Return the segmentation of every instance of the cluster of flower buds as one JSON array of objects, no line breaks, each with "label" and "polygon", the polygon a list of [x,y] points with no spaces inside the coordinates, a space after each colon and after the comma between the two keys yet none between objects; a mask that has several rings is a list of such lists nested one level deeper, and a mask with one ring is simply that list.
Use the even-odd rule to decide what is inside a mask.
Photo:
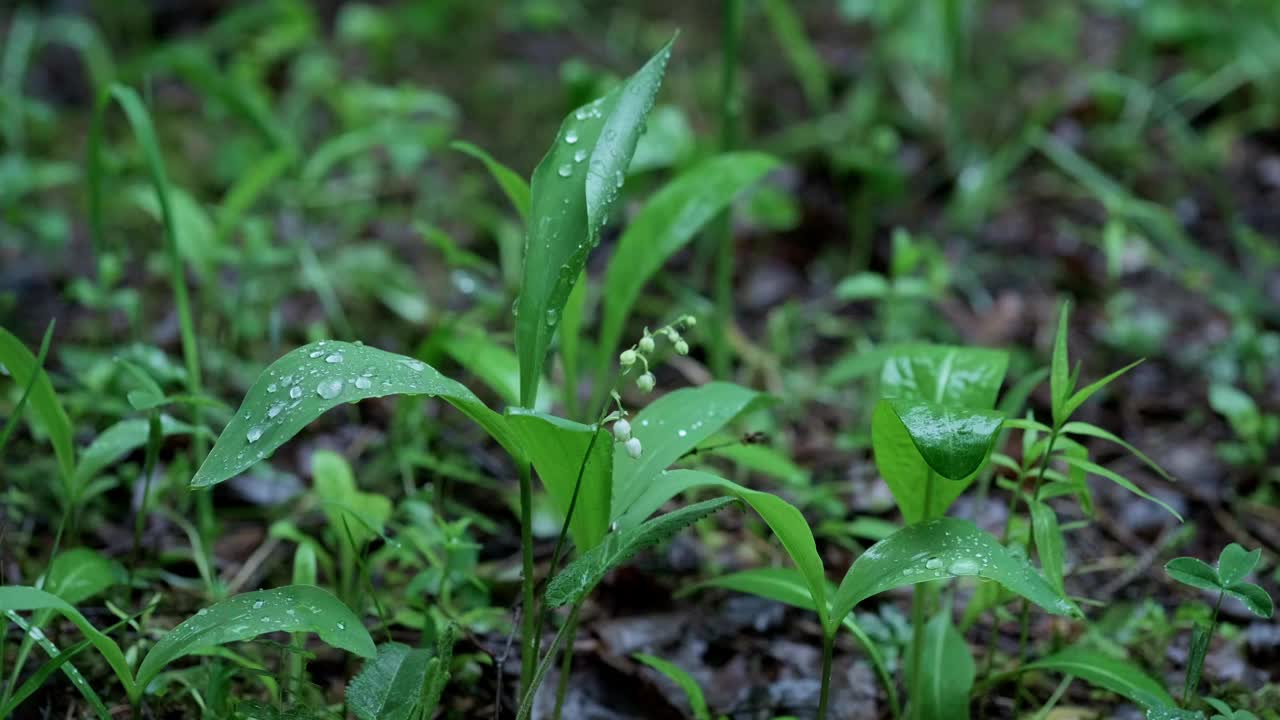
[{"label": "cluster of flower buds", "polygon": [[657,380],[649,369],[649,358],[656,350],[655,337],[666,336],[677,355],[687,355],[689,351],[688,344],[679,332],[696,326],[696,319],[691,315],[685,315],[674,322],[651,333],[646,327],[644,334],[633,347],[623,351],[618,358],[624,372],[635,366],[638,361],[645,371],[636,378],[636,385],[643,392],[653,391]]},{"label": "cluster of flower buds", "polygon": [[640,440],[632,435],[631,425],[624,416],[615,421],[612,427],[612,431],[615,439],[618,443],[622,443],[628,455],[634,459],[638,459],[642,453],[642,446]]}]

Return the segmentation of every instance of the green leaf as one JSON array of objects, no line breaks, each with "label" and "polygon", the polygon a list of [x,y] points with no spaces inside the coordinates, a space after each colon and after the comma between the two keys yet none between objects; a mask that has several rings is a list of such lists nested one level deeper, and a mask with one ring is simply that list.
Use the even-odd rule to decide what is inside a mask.
[{"label": "green leaf", "polygon": [[334,531],[340,545],[351,543],[353,551],[358,551],[366,542],[383,533],[385,525],[391,514],[392,508],[390,499],[380,494],[365,493],[358,490],[351,467],[343,457],[332,451],[320,450],[312,454],[312,475],[316,494],[323,504],[323,509],[329,525]]},{"label": "green leaf", "polygon": [[1094,394],[1134,367],[1141,363],[1140,359],[1075,392],[1064,404],[1062,422],[1068,418],[1087,400]]},{"label": "green leaf", "polygon": [[640,440],[643,450],[640,458],[631,458],[627,453],[614,453],[612,519],[618,520],[621,529],[641,521],[659,507],[655,505],[642,515],[629,512],[637,499],[651,487],[656,476],[690,451],[721,430],[736,418],[773,401],[767,396],[732,383],[712,382],[697,387],[680,389],[662,396],[630,419],[633,437]]},{"label": "green leaf", "polygon": [[79,629],[117,675],[130,698],[136,697],[137,688],[128,662],[117,644],[98,630],[74,607],[55,595],[33,587],[23,586],[0,586],[0,611],[10,611],[53,610],[62,615]]},{"label": "green leaf", "polygon": [[1168,562],[1165,566],[1166,573],[1175,580],[1183,584],[1200,589],[1216,592],[1222,588],[1216,569],[1196,558],[1188,557],[1179,557]]},{"label": "green leaf", "polygon": [[1149,708],[1145,716],[1146,720],[1205,720],[1205,715],[1199,711],[1192,711],[1174,707]]},{"label": "green leaf", "polygon": [[516,304],[516,346],[521,368],[521,405],[532,406],[552,336],[560,323],[560,314],[584,266],[589,252],[599,241],[599,231],[617,194],[661,82],[671,48],[670,41],[645,66],[604,97],[577,109],[564,120],[554,143],[532,174],[530,210],[525,250],[522,289]]},{"label": "green leaf", "polygon": [[597,369],[598,377],[602,377],[618,351],[619,342],[634,304],[644,286],[672,255],[687,245],[702,228],[728,206],[741,193],[779,165],[776,159],[760,153],[740,152],[713,157],[686,171],[658,191],[634,217],[622,235],[606,270],[602,295],[603,301]]},{"label": "green leaf", "polygon": [[1230,543],[1222,551],[1218,560],[1217,569],[1218,578],[1222,586],[1227,587],[1234,585],[1250,574],[1257,565],[1261,558],[1261,549],[1256,549],[1250,553],[1237,543]]},{"label": "green leaf", "polygon": [[882,370],[880,391],[883,398],[911,401],[919,401],[984,410],[992,409],[1007,369],[1008,355],[1005,351],[976,348],[933,345],[909,345],[898,348],[886,361]]},{"label": "green leaf", "polygon": [[375,657],[376,647],[360,620],[348,607],[327,591],[313,586],[296,585],[240,594],[203,609],[164,635],[145,657],[138,669],[137,686],[144,689],[154,677],[173,661],[194,653],[228,643],[249,640],[263,634],[275,632],[308,632],[317,634],[326,644],[368,658]]},{"label": "green leaf", "polygon": [[[876,466],[891,491],[907,523],[917,523],[927,518],[941,516],[969,485],[984,462],[1001,427],[1002,419],[995,413],[952,408],[923,403],[906,404],[899,401],[881,400],[872,414],[872,441]],[[934,481],[929,507],[925,505],[931,471],[946,479]]]},{"label": "green leaf", "polygon": [[1241,601],[1254,614],[1264,618],[1270,618],[1274,613],[1274,605],[1271,597],[1263,588],[1253,583],[1241,582],[1232,585],[1226,588],[1225,592]]},{"label": "green leaf", "polygon": [[737,465],[763,475],[771,477],[789,486],[808,486],[810,481],[808,472],[791,460],[783,450],[765,444],[746,444],[734,442],[734,438],[721,435],[710,438],[700,449],[721,445],[707,451],[717,456],[729,459]]},{"label": "green leaf", "polygon": [[965,639],[952,623],[950,609],[948,605],[923,627],[924,637],[920,668],[922,676],[908,678],[912,702],[918,706],[914,717],[918,720],[960,720],[969,718],[969,700],[976,672],[975,664]]},{"label": "green leaf", "polygon": [[1024,670],[1047,670],[1077,677],[1097,687],[1113,692],[1147,708],[1171,707],[1175,703],[1162,686],[1133,664],[1093,650],[1077,647],[1069,647],[1050,656],[1028,664]]},{"label": "green leaf", "polygon": [[361,720],[407,720],[417,705],[425,682],[432,652],[422,649],[415,649],[401,643],[389,642],[378,646],[376,657],[365,664],[364,669],[347,685],[346,696],[349,709]]},{"label": "green leaf", "polygon": [[717,498],[692,505],[655,518],[636,527],[609,534],[603,542],[582,555],[558,574],[548,583],[545,598],[549,607],[559,607],[579,600],[592,590],[609,571],[628,561],[642,550],[668,539],[686,527],[734,502],[734,498]]},{"label": "green leaf", "polygon": [[1052,352],[1050,374],[1052,414],[1055,425],[1060,426],[1065,423],[1069,415],[1065,410],[1067,400],[1072,391],[1068,351],[1068,333],[1070,310],[1070,302],[1064,300],[1059,309],[1059,320]]},{"label": "green leaf", "polygon": [[7,718],[12,717],[13,710],[39,689],[53,672],[60,669],[88,702],[100,720],[111,720],[111,715],[95,689],[69,661],[93,643],[85,639],[61,652],[37,626],[24,620],[15,612],[7,610],[4,614],[18,626],[27,639],[31,639],[50,655],[50,660],[45,663],[22,684],[8,699],[8,703],[0,707],[0,717]]},{"label": "green leaf", "polygon": [[46,577],[45,586],[49,591],[72,605],[77,605],[115,586],[127,582],[127,574],[121,564],[87,548],[76,548],[59,553],[53,561]]},{"label": "green leaf", "polygon": [[[146,444],[150,434],[150,422],[144,418],[130,418],[118,422],[101,433],[82,451],[74,473],[76,487],[82,487],[96,478],[100,472]],[[163,413],[160,418],[162,436],[188,435],[197,433],[212,436],[206,428],[198,429]]]},{"label": "green leaf", "polygon": [[71,484],[75,465],[75,453],[72,438],[73,430],[69,419],[45,371],[37,366],[36,358],[14,335],[0,327],[0,364],[4,364],[16,385],[24,388],[31,382],[33,373],[36,377],[29,396],[30,408],[41,429],[47,434],[53,447],[68,498],[71,499],[72,488]]},{"label": "green leaf", "polygon": [[1064,538],[1055,511],[1046,503],[1034,499],[1030,505],[1034,542],[1045,577],[1060,594],[1065,594],[1064,579],[1065,547]]},{"label": "green leaf", "polygon": [[[519,400],[519,363],[514,353],[508,347],[493,340],[491,334],[479,326],[459,324],[441,332],[438,341],[451,358],[495,392],[506,405],[517,405]],[[546,393],[540,393],[540,401]]]},{"label": "green leaf", "polygon": [[1090,436],[1105,440],[1121,446],[1144,463],[1151,469],[1162,477],[1171,482],[1175,481],[1168,473],[1153,460],[1134,446],[1116,435],[1104,429],[1085,422],[1072,421],[1065,424],[1061,429],[1061,433]]},{"label": "green leaf", "polygon": [[656,670],[676,684],[685,694],[689,702],[695,720],[711,720],[711,715],[701,689],[694,678],[686,671],[674,664],[656,656],[636,652],[632,657],[639,662]]},{"label": "green leaf", "polygon": [[1143,491],[1131,481],[1115,472],[1091,461],[1084,457],[1075,456],[1070,454],[1062,454],[1061,459],[1069,465],[1091,474],[1100,476],[1111,481],[1133,493],[1158,505],[1173,515],[1181,522],[1183,518],[1179,513],[1166,503]]},{"label": "green leaf", "polygon": [[764,0],[761,5],[771,29],[783,51],[784,56],[801,85],[810,108],[819,114],[825,113],[830,104],[830,86],[826,71],[826,64],[806,35],[802,20],[791,4],[785,0]]},{"label": "green leaf", "polygon": [[[597,546],[609,531],[613,468],[615,463],[614,443],[609,429],[585,425],[553,416],[517,409],[510,409],[506,418],[511,431],[519,439],[558,512],[560,520],[567,514],[583,461],[587,458],[576,506],[570,522],[570,534],[581,552]],[[586,457],[590,446],[590,458]]]},{"label": "green leaf", "polygon": [[1189,649],[1184,688],[1184,697],[1192,697],[1196,693],[1202,673],[1204,661],[1207,654],[1211,638],[1211,629],[1207,626],[1196,623],[1193,627]]},{"label": "green leaf", "polygon": [[258,378],[191,482],[192,486],[210,486],[232,478],[266,457],[323,413],[341,404],[390,395],[428,395],[442,398],[477,422],[515,458],[521,455],[501,416],[487,408],[471,391],[418,360],[366,346],[336,341],[322,341],[298,348],[273,363]]},{"label": "green leaf", "polygon": [[1040,576],[1028,562],[1011,554],[994,537],[967,521],[953,518],[940,518],[907,527],[870,547],[852,564],[840,585],[832,604],[832,620],[841,620],[863,600],[891,589],[944,578],[972,576],[996,582],[1054,614],[1079,616],[1079,610]]},{"label": "green leaf", "polygon": [[488,152],[473,144],[463,141],[455,141],[450,144],[451,148],[481,161],[507,197],[520,216],[523,223],[528,223],[531,201],[531,191],[528,183],[518,174],[492,157]]}]

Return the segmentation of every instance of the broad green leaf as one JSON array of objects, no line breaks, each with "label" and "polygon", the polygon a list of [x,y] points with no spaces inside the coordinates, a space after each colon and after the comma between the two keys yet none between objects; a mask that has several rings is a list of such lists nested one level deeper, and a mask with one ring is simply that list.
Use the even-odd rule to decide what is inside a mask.
[{"label": "broad green leaf", "polygon": [[983,410],[992,409],[1007,369],[1008,355],[1005,351],[977,348],[930,345],[906,345],[898,348],[887,359],[882,369],[880,391],[882,397],[907,401],[918,401]]},{"label": "broad green leaf", "polygon": [[521,456],[500,415],[487,408],[472,392],[419,360],[362,345],[336,341],[321,341],[298,348],[273,363],[258,378],[191,482],[193,486],[210,486],[232,478],[268,456],[323,413],[341,404],[390,395],[428,395],[442,398],[477,422],[514,457]]},{"label": "broad green leaf", "polygon": [[[970,484],[989,453],[1001,426],[1002,419],[998,414],[922,403],[907,404],[899,401],[881,400],[872,414],[872,441],[876,466],[890,489],[907,523],[913,523],[941,515]],[[933,480],[933,493],[926,508],[930,471],[940,476]]]},{"label": "broad green leaf", "polygon": [[[612,519],[619,519],[625,512],[637,523],[659,507],[655,506],[638,519],[628,512],[640,496],[648,491],[657,475],[739,416],[763,406],[772,401],[770,397],[731,383],[713,382],[696,387],[677,390],[659,398],[630,419],[633,436],[640,440],[643,450],[640,458],[631,458],[627,453],[614,453]],[[621,520],[618,527],[628,527]]]},{"label": "broad green leaf", "polygon": [[366,663],[363,669],[347,686],[346,697],[349,709],[361,720],[407,720],[417,705],[425,682],[432,653],[424,649],[415,649],[401,643],[390,642],[378,646],[376,657]]},{"label": "broad green leaf", "polygon": [[1046,503],[1034,499],[1030,505],[1035,549],[1039,556],[1043,573],[1051,585],[1061,594],[1065,594],[1064,581],[1065,544],[1063,534],[1058,521],[1056,512]]},{"label": "broad green leaf", "polygon": [[914,717],[918,720],[960,720],[969,718],[969,700],[976,672],[974,661],[964,638],[952,623],[950,608],[946,607],[925,625],[919,678],[908,677],[912,703],[916,705]]},{"label": "broad green leaf", "polygon": [[19,387],[26,388],[35,373],[35,381],[29,396],[29,404],[32,414],[50,439],[67,492],[72,490],[70,484],[74,473],[75,457],[71,423],[45,371],[37,368],[36,358],[14,335],[0,327],[0,363],[7,369],[13,380]]},{"label": "broad green leaf", "polygon": [[315,491],[322,503],[327,522],[337,535],[339,544],[344,545],[351,543],[353,551],[358,551],[366,542],[383,533],[385,524],[391,515],[392,507],[390,499],[383,495],[358,491],[350,464],[342,457],[333,451],[321,450],[312,454],[312,472]]},{"label": "broad green leaf", "polygon": [[1052,414],[1055,425],[1060,426],[1065,423],[1069,414],[1065,410],[1067,400],[1072,390],[1070,378],[1070,370],[1068,352],[1068,333],[1070,310],[1070,302],[1063,302],[1060,307],[1058,324],[1052,353],[1050,374]]},{"label": "broad green leaf", "polygon": [[1270,618],[1274,613],[1274,605],[1271,597],[1263,588],[1255,584],[1246,582],[1240,582],[1227,587],[1225,592],[1241,601],[1254,614],[1264,618]]},{"label": "broad green leaf", "polygon": [[1025,670],[1045,670],[1075,676],[1095,686],[1118,694],[1133,702],[1148,708],[1172,707],[1176,704],[1161,685],[1133,664],[1096,651],[1078,647],[1070,647],[1025,666]]},{"label": "broad green leaf", "polygon": [[1063,421],[1070,417],[1081,405],[1097,392],[1134,367],[1141,363],[1140,359],[1075,392],[1066,400],[1063,410]]},{"label": "broad green leaf", "polygon": [[[144,418],[130,418],[118,422],[101,433],[82,451],[74,474],[76,486],[83,486],[97,477],[100,472],[134,451],[146,445],[150,431],[150,422]],[[209,435],[207,429],[198,429],[163,413],[160,417],[161,433],[165,436],[186,435],[198,432]]]},{"label": "broad green leaf", "polygon": [[53,561],[46,577],[45,586],[49,591],[72,605],[77,605],[109,588],[127,582],[127,574],[121,564],[87,548],[76,548],[60,553]]},{"label": "broad green leaf", "polygon": [[635,653],[632,657],[639,662],[659,672],[678,686],[684,693],[689,702],[691,710],[695,720],[713,720],[701,689],[694,678],[686,671],[675,664],[658,657],[642,653]]},{"label": "broad green leaf", "polygon": [[953,518],[940,518],[907,527],[869,548],[852,564],[840,585],[832,605],[832,620],[841,620],[865,599],[894,588],[953,577],[972,576],[996,582],[1054,614],[1079,615],[1079,610],[1040,576],[1026,560],[1014,556],[995,538],[967,521]]},{"label": "broad green leaf", "polygon": [[1237,543],[1230,543],[1222,551],[1218,560],[1217,575],[1222,586],[1227,587],[1234,585],[1250,574],[1257,565],[1261,558],[1261,550],[1247,551]]},{"label": "broad green leaf", "polygon": [[713,157],[686,171],[658,191],[632,220],[622,235],[606,270],[602,295],[603,301],[597,369],[598,377],[602,377],[614,357],[633,305],[650,278],[672,255],[685,246],[712,219],[727,207],[744,190],[754,184],[779,165],[776,159],[760,153],[740,152]]},{"label": "broad green leaf", "polygon": [[528,223],[531,201],[531,191],[528,183],[518,174],[492,157],[488,152],[473,144],[463,141],[456,141],[450,144],[451,148],[481,161],[515,208],[523,222]]},{"label": "broad green leaf", "polygon": [[1109,441],[1122,447],[1140,460],[1156,473],[1167,480],[1173,481],[1172,477],[1152,459],[1134,446],[1116,435],[1104,429],[1088,423],[1075,421],[1065,423],[1061,429],[1061,433],[1090,436]]},{"label": "broad green leaf", "polygon": [[[506,417],[510,430],[519,440],[562,519],[568,511],[580,469],[582,478],[579,495],[570,524],[570,534],[581,552],[597,546],[609,530],[613,469],[615,458],[613,438],[608,428],[585,425],[557,417],[512,408]],[[587,461],[583,470],[584,457]]]},{"label": "broad green leaf", "polygon": [[1213,567],[1196,558],[1188,557],[1179,557],[1168,562],[1165,566],[1166,573],[1175,580],[1183,584],[1200,589],[1216,592],[1222,588],[1217,573]]},{"label": "broad green leaf", "polygon": [[655,518],[636,527],[609,534],[604,541],[579,557],[553,578],[546,587],[545,600],[550,607],[558,607],[578,601],[592,590],[609,571],[628,561],[640,551],[670,538],[683,529],[734,502],[734,498],[717,498],[692,505]]},{"label": "broad green leaf", "polygon": [[1131,481],[1117,473],[1093,462],[1084,457],[1075,456],[1070,454],[1062,454],[1061,459],[1069,465],[1091,474],[1100,476],[1113,482],[1131,492],[1160,506],[1173,515],[1181,522],[1182,518],[1180,514],[1166,503],[1142,490]]},{"label": "broad green leaf", "polygon": [[0,611],[12,611],[53,610],[62,615],[79,629],[114,671],[131,698],[135,696],[137,687],[134,682],[130,666],[119,646],[108,637],[99,631],[74,607],[55,595],[33,587],[23,586],[0,586]]},{"label": "broad green leaf", "polygon": [[670,41],[641,69],[604,97],[578,108],[564,120],[554,142],[533,173],[521,292],[516,304],[516,346],[521,364],[521,405],[532,406],[552,336],[560,323],[560,314],[586,262],[587,254],[599,243],[599,231],[621,187],[628,166],[659,87],[671,49]]},{"label": "broad green leaf", "polygon": [[327,591],[313,586],[296,585],[240,594],[203,609],[165,634],[144,658],[137,672],[137,686],[144,689],[154,677],[174,660],[219,645],[251,639],[263,634],[277,632],[308,632],[317,634],[326,644],[370,659],[377,653],[374,643],[360,620],[348,607]]}]

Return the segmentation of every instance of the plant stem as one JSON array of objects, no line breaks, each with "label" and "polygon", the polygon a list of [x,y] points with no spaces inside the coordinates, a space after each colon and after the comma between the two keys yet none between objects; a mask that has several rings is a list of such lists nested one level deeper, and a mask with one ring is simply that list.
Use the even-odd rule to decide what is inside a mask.
[{"label": "plant stem", "polygon": [[817,714],[817,720],[826,720],[829,697],[834,645],[834,633],[829,634],[824,631],[822,654],[822,670],[819,703]]},{"label": "plant stem", "polygon": [[154,472],[160,444],[163,436],[161,424],[157,412],[152,411],[149,416],[149,428],[148,439],[142,472],[142,480],[143,488],[138,509],[135,514],[133,545],[130,557],[130,585],[132,588],[132,580],[136,573],[143,532],[146,522],[152,476]]},{"label": "plant stem", "polygon": [[[910,684],[915,685],[920,677],[923,656],[924,628],[930,596],[928,583],[917,583],[913,589],[912,620],[912,633],[910,653],[910,672],[908,678]],[[926,479],[924,508],[922,522],[932,519],[932,503],[935,492],[936,474],[929,469]]]},{"label": "plant stem", "polygon": [[[724,380],[730,373],[730,353],[729,330],[733,322],[733,299],[732,290],[734,251],[731,214],[726,208],[714,221],[711,237],[716,247],[714,280],[716,310],[714,339],[709,348],[713,375]],[[744,4],[742,0],[722,0],[722,49],[721,68],[722,76],[720,118],[720,148],[723,153],[732,150],[736,143],[740,109],[737,75],[738,48],[743,24]]]},{"label": "plant stem", "polygon": [[[1212,613],[1210,626],[1204,641],[1204,645],[1206,652],[1210,644],[1215,631],[1221,605],[1226,592],[1220,591]],[[1184,689],[1182,699],[1182,706],[1186,706],[1192,693],[1197,689],[1192,686],[1192,673],[1194,658],[1188,664],[1186,677],[1184,683]],[[1195,684],[1198,686],[1198,677]]]},{"label": "plant stem", "polygon": [[[1030,502],[1038,502],[1043,482],[1061,427],[1058,423],[1054,423],[1034,482],[1032,499],[1028,501],[1028,513],[1032,512]],[[1026,663],[1028,655],[1030,612],[1030,603],[1024,598],[1021,605],[1020,618],[1019,647],[1018,663],[1020,667]],[[1014,716],[1017,716],[1021,708],[1021,700],[1023,685],[1023,675],[1019,673],[1015,682],[1014,704]],[[1034,534],[1029,529],[1025,545],[1027,557],[1029,561],[1035,551]],[[1020,494],[1015,495],[1015,504]]]},{"label": "plant stem", "polygon": [[528,461],[520,461],[519,466],[519,476],[522,564],[522,596],[523,612],[521,622],[521,669],[519,689],[522,694],[528,691],[533,680],[537,651],[537,637],[539,630],[536,621],[532,527],[532,491],[531,466]]},{"label": "plant stem", "polygon": [[563,652],[560,674],[557,685],[554,709],[552,715],[552,720],[560,720],[564,702],[566,698],[572,667],[574,654],[573,649],[573,643],[576,636],[578,620],[578,616],[575,612],[569,620],[572,627],[566,628],[569,640]]},{"label": "plant stem", "polygon": [[572,606],[570,614],[566,622],[553,639],[547,653],[538,665],[526,689],[522,690],[522,700],[517,716],[517,720],[528,720],[531,714],[535,693],[555,659],[555,652],[558,647],[571,628],[576,628],[577,619],[582,603],[581,598]]}]

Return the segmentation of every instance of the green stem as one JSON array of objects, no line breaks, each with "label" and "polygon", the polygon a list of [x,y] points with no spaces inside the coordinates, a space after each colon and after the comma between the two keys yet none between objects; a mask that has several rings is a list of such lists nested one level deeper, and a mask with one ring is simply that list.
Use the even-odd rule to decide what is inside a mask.
[{"label": "green stem", "polygon": [[[733,321],[733,297],[732,292],[734,240],[730,213],[727,209],[717,217],[713,225],[712,237],[716,249],[714,283],[716,308],[715,319],[715,340],[710,347],[710,359],[714,376],[723,379],[728,377],[730,369],[730,352],[729,331]],[[723,153],[732,150],[736,144],[740,109],[739,105],[737,71],[738,50],[744,16],[742,0],[723,0],[722,49],[722,67],[720,148]]]},{"label": "green stem", "polygon": [[[1042,457],[1033,488],[1033,497],[1028,503],[1028,512],[1030,512],[1030,502],[1038,502],[1043,482],[1061,427],[1055,423],[1050,433],[1046,448]],[[1024,598],[1021,605],[1020,620],[1018,667],[1026,664],[1029,652],[1030,603]],[[1023,675],[1019,674],[1016,680],[1014,698],[1014,716],[1017,717],[1021,708],[1022,691],[1024,686]],[[1034,533],[1028,530],[1025,547],[1027,558],[1031,559],[1035,550]],[[1015,504],[1020,493],[1015,495]]]},{"label": "green stem", "polygon": [[[1210,626],[1205,639],[1204,646],[1207,651],[1215,631],[1221,605],[1226,592],[1220,591],[1212,613]],[[1191,695],[1197,688],[1192,686],[1192,674],[1194,659],[1193,657],[1188,664],[1187,672],[1184,683],[1184,687],[1182,699],[1182,704],[1185,708],[1189,700]],[[1195,685],[1198,686],[1198,677]]]},{"label": "green stem", "polygon": [[576,629],[577,619],[583,601],[579,599],[572,607],[568,619],[554,638],[546,654],[538,665],[528,686],[522,690],[522,700],[517,716],[517,720],[528,720],[532,711],[533,703],[537,688],[541,683],[550,667],[554,662],[556,651],[563,640],[569,633],[571,629]]},{"label": "green stem", "polygon": [[822,654],[822,670],[818,710],[817,715],[817,720],[826,720],[829,699],[834,643],[834,633],[828,634],[824,632]]},{"label": "green stem", "polygon": [[132,579],[136,574],[143,533],[146,522],[152,476],[154,472],[160,444],[163,436],[160,420],[157,412],[152,411],[149,416],[149,428],[148,439],[142,472],[143,491],[135,517],[133,539],[133,545],[130,557],[130,585],[132,588]]},{"label": "green stem", "polygon": [[523,611],[521,621],[521,656],[520,693],[528,692],[533,681],[537,654],[538,628],[536,620],[532,526],[532,490],[531,467],[529,461],[520,461],[519,466],[519,479],[522,561],[522,580],[521,584]]},{"label": "green stem", "polygon": [[573,640],[576,636],[578,620],[576,612],[570,619],[572,627],[566,628],[569,639],[568,645],[563,650],[560,674],[558,681],[552,720],[560,720],[571,674],[574,656],[573,647]]},{"label": "green stem", "polygon": [[[912,636],[910,652],[910,672],[908,679],[913,686],[920,676],[923,656],[924,630],[930,593],[926,583],[919,583],[914,586],[912,610]],[[936,474],[930,469],[926,476],[924,511],[922,521],[933,520],[932,503],[935,492]]]}]

